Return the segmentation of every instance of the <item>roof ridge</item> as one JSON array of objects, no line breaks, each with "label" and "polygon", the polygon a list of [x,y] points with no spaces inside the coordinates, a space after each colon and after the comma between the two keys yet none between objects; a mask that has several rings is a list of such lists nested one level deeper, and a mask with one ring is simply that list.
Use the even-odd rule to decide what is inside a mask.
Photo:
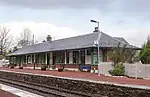
[{"label": "roof ridge", "polygon": [[[93,47],[93,42],[97,39],[98,35],[99,32],[92,32],[94,33],[89,33],[81,35],[79,35],[71,37],[59,39],[49,42],[48,41],[46,42],[39,43],[27,46],[20,49],[10,54],[9,53],[9,57],[11,55],[15,55],[33,53],[43,52],[52,51],[64,50],[69,49],[77,49],[82,48]],[[121,44],[125,44],[125,42],[122,42],[122,41],[111,36],[103,32],[101,32],[102,34],[99,41],[101,41],[101,43],[106,43],[103,47],[116,46],[116,44],[120,42]],[[107,42],[109,41],[112,41],[112,45],[109,45]],[[63,46],[60,45],[63,44]],[[130,46],[130,44],[127,45]]]},{"label": "roof ridge", "polygon": [[[67,37],[67,38],[58,39],[50,42],[60,41],[60,40],[70,39],[70,38],[82,37],[82,36],[90,35],[98,32],[94,32],[94,33],[87,33],[87,34],[83,34],[83,35],[77,35],[77,36]],[[43,42],[42,43],[32,44],[32,45],[25,46],[25,47],[30,47],[30,46],[39,45],[39,44],[50,43],[49,41]],[[23,48],[24,48],[24,47]]]},{"label": "roof ridge", "polygon": [[[123,37],[113,37],[117,39],[117,40],[121,39],[123,39],[122,43],[123,42],[124,42],[128,44],[130,43]],[[121,41],[122,40],[120,40],[120,41]]]},{"label": "roof ridge", "polygon": [[[119,43],[130,45],[130,44],[125,43],[119,40],[114,37],[107,34],[103,32],[100,32],[106,35],[116,41],[121,42]],[[102,37],[102,36],[101,35],[101,37]]]},{"label": "roof ridge", "polygon": [[[93,34],[94,33],[86,33],[88,34],[79,35],[70,37],[59,39],[53,41],[51,42],[62,40],[73,38],[80,37]],[[96,33],[96,32],[95,31],[95,33]]]}]

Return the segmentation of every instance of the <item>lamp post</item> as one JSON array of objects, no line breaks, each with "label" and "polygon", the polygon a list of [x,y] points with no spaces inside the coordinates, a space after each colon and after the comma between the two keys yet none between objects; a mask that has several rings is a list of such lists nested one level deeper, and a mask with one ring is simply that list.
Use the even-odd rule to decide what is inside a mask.
[{"label": "lamp post", "polygon": [[98,55],[98,65],[100,65],[100,57],[99,50],[100,52],[99,47],[99,41],[101,36],[101,32],[99,30],[99,21],[91,20],[91,22],[96,23],[97,23],[98,31],[98,37],[96,41],[97,47],[98,53],[97,51]]},{"label": "lamp post", "polygon": [[99,22],[94,20],[90,20],[92,21],[90,22],[97,23],[98,30],[99,32]]}]

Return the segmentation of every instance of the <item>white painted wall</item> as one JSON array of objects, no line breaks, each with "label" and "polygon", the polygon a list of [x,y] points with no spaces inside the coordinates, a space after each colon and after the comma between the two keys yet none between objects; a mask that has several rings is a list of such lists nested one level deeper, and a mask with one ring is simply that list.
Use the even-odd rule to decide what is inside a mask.
[{"label": "white painted wall", "polygon": [[85,49],[85,64],[91,64],[91,55],[87,55],[87,49]]},{"label": "white painted wall", "polygon": [[69,64],[73,64],[73,52],[71,51],[69,51]]},{"label": "white painted wall", "polygon": [[53,64],[53,56],[51,51],[50,54],[50,64]]},{"label": "white painted wall", "polygon": [[47,53],[45,53],[45,64],[47,64]]},{"label": "white painted wall", "polygon": [[112,51],[107,51],[107,61],[110,62],[111,62],[110,57],[111,59]]},{"label": "white painted wall", "polygon": [[85,64],[91,64],[91,55],[85,55]]}]

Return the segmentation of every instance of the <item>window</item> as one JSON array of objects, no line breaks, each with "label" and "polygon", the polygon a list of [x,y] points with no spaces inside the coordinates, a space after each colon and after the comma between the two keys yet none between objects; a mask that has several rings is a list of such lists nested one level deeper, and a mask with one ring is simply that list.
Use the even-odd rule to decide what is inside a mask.
[{"label": "window", "polygon": [[80,58],[82,66],[84,63],[85,65],[85,50],[81,50],[80,53]]},{"label": "window", "polygon": [[42,58],[41,56],[42,62],[42,64],[45,64],[46,56],[46,54],[44,53],[41,54]]},{"label": "window", "polygon": [[31,63],[31,56],[27,56],[28,62],[29,63]]},{"label": "window", "polygon": [[65,63],[65,52],[61,52],[61,57],[60,55],[61,60],[60,58],[60,63]]},{"label": "window", "polygon": [[31,58],[33,64],[34,62],[34,55],[30,55],[32,56],[32,60]]},{"label": "window", "polygon": [[55,56],[55,62],[59,64],[60,62],[60,56],[61,56],[60,52],[55,52],[53,56]]},{"label": "window", "polygon": [[38,64],[38,54],[35,54],[35,63]]},{"label": "window", "polygon": [[26,56],[24,55],[22,59],[23,60],[23,64],[26,64]]},{"label": "window", "polygon": [[57,63],[59,64],[60,63],[65,63],[65,52],[55,52],[55,54],[56,60],[55,58],[56,62]]},{"label": "window", "polygon": [[12,58],[13,62],[11,63],[15,64],[18,63],[16,61],[16,57],[12,57],[13,59]]},{"label": "window", "polygon": [[87,55],[91,55],[91,49],[87,49]]},{"label": "window", "polygon": [[73,62],[74,64],[78,64],[79,62],[79,51],[73,51]]},{"label": "window", "polygon": [[42,64],[42,55],[40,54],[38,54],[38,63],[41,64]]}]

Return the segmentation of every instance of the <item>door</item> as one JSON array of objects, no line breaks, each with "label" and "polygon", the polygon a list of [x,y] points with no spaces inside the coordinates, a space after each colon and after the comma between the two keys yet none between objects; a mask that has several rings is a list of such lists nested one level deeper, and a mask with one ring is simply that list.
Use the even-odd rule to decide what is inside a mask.
[{"label": "door", "polygon": [[53,56],[53,65],[57,64],[56,63],[56,56]]},{"label": "door", "polygon": [[51,54],[47,53],[47,65],[51,64],[50,63],[50,55]]}]

